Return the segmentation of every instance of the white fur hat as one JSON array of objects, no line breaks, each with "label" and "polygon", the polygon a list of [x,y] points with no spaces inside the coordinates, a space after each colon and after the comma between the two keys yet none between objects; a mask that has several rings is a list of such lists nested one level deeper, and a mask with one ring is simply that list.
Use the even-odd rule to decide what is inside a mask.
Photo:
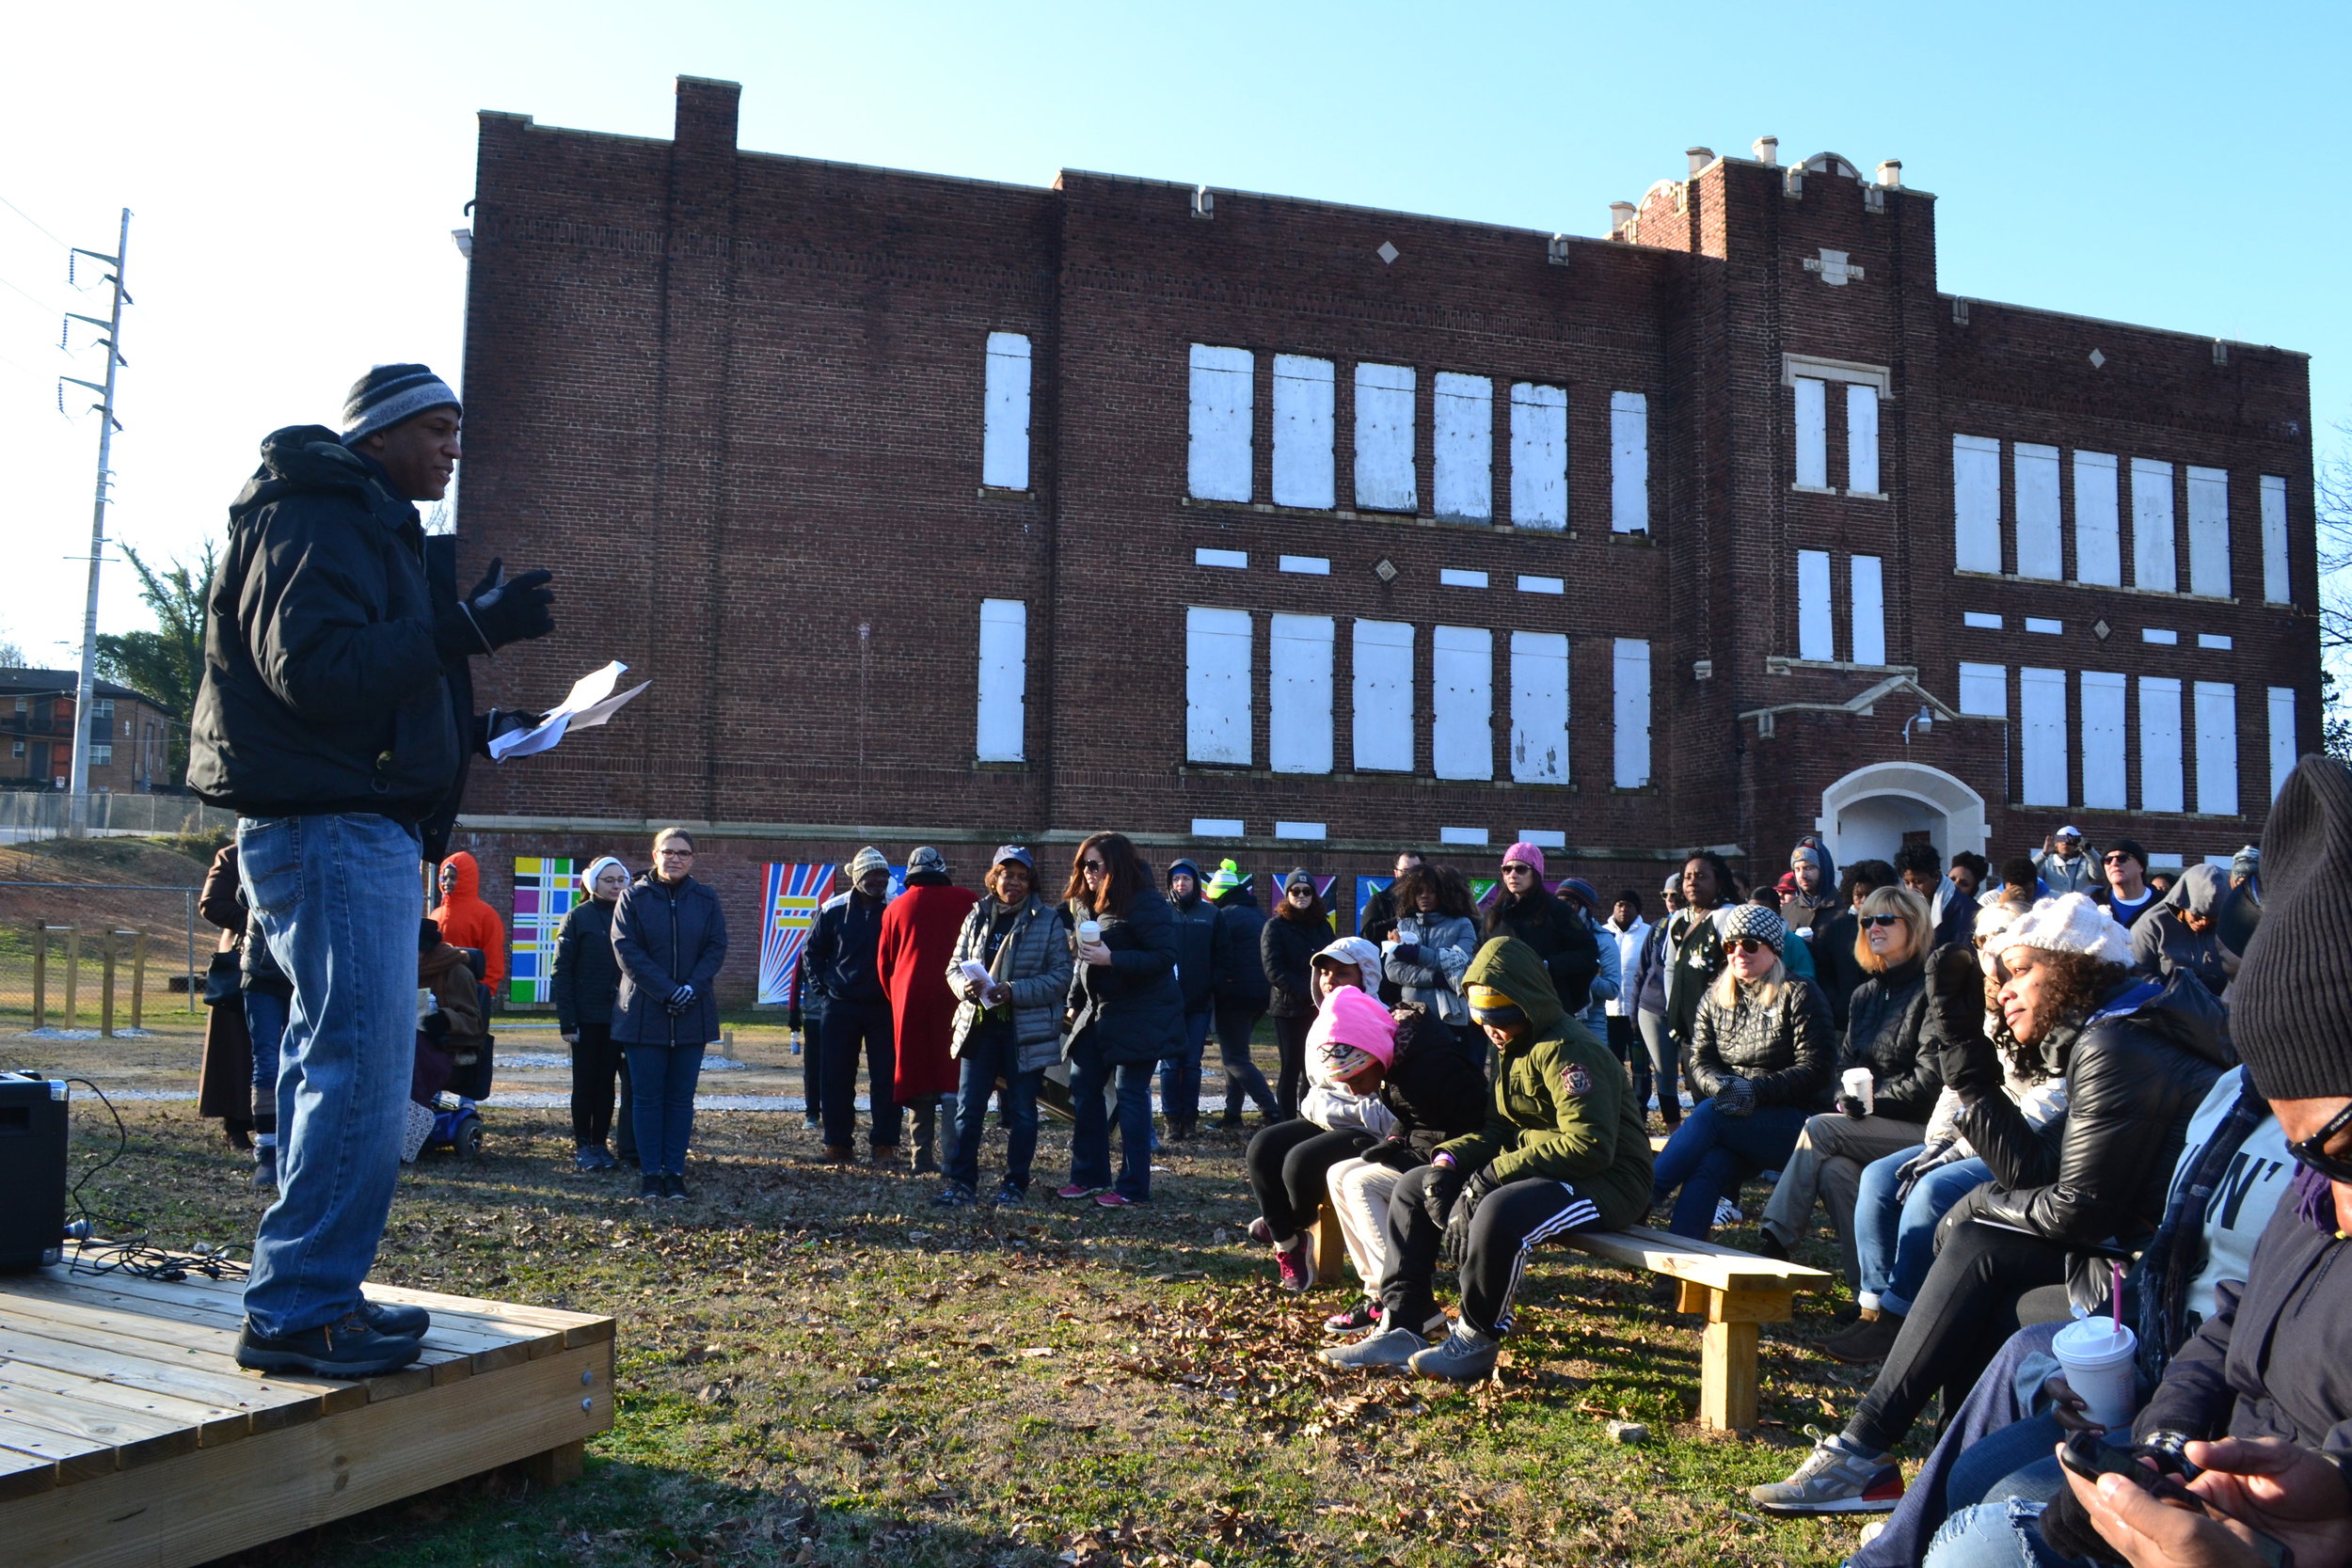
[{"label": "white fur hat", "polygon": [[2043,898],[1997,939],[2003,951],[2021,946],[2055,952],[2079,953],[2106,962],[2128,967],[2133,960],[2124,930],[2105,909],[2081,893],[2070,893],[2055,898]]}]

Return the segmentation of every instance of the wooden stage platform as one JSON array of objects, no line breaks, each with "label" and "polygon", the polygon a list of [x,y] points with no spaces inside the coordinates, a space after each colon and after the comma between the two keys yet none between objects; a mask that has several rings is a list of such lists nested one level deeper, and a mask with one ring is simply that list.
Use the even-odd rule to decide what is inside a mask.
[{"label": "wooden stage platform", "polygon": [[62,1266],[0,1277],[0,1553],[12,1568],[122,1565],[160,1568],[199,1563],[518,1460],[534,1460],[537,1477],[550,1485],[578,1474],[583,1440],[612,1426],[612,1319],[371,1285],[372,1297],[426,1307],[435,1320],[420,1364],[374,1380],[310,1382],[245,1372],[231,1359],[242,1314],[239,1284],[149,1282],[121,1275],[70,1274]]}]

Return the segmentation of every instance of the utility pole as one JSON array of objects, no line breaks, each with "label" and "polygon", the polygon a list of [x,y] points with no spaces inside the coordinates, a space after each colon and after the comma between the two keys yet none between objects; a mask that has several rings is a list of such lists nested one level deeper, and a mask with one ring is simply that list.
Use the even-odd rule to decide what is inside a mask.
[{"label": "utility pole", "polygon": [[95,665],[103,556],[105,544],[105,523],[111,480],[111,439],[119,425],[115,414],[118,370],[125,363],[119,350],[124,305],[131,302],[123,283],[131,211],[122,209],[118,250],[111,256],[75,247],[73,252],[111,265],[112,307],[108,321],[79,315],[72,317],[105,329],[106,366],[103,386],[70,377],[64,379],[100,392],[102,421],[97,464],[84,633],[73,721],[74,729],[69,784],[70,834],[78,838],[87,832],[89,821],[88,763],[95,700]]}]

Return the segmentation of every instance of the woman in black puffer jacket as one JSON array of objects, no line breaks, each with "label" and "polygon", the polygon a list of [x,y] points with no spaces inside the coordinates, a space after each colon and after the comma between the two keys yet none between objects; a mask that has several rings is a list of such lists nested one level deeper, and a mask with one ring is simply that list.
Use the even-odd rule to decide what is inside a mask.
[{"label": "woman in black puffer jacket", "polygon": [[692,1124],[693,1100],[706,1045],[719,1037],[718,1011],[711,987],[727,953],[727,933],[717,895],[691,876],[694,856],[691,838],[675,827],[656,835],[653,868],[623,893],[612,918],[612,947],[622,976],[613,1012],[613,1038],[626,1047],[633,1088],[633,1112],[641,1167],[641,1196],[681,1200],[688,1196],[682,1172]]},{"label": "woman in black puffer jacket", "polygon": [[1283,879],[1281,898],[1272,917],[1266,920],[1260,933],[1262,967],[1271,992],[1267,1013],[1275,1022],[1279,1064],[1277,1097],[1282,1118],[1295,1117],[1304,1085],[1306,1037],[1317,1013],[1310,972],[1311,957],[1334,938],[1333,926],[1311,873],[1296,867]]},{"label": "woman in black puffer jacket", "polygon": [[[1124,1207],[1149,1200],[1152,1136],[1151,1085],[1155,1063],[1183,1050],[1184,1002],[1176,972],[1180,944],[1177,917],[1130,841],[1120,833],[1098,833],[1083,841],[1076,853],[1064,902],[1073,926],[1075,964],[1069,995],[1070,1023],[1064,1046],[1074,1120],[1070,1180],[1056,1195],[1064,1199],[1092,1198],[1103,1207]],[[1104,1090],[1115,1079],[1122,1165],[1114,1183],[1110,1168]]]},{"label": "woman in black puffer jacket", "polygon": [[[558,934],[550,981],[561,1033],[572,1053],[571,1104],[578,1169],[584,1171],[612,1170],[618,1164],[607,1140],[617,1129],[622,1140],[621,1157],[634,1161],[633,1100],[620,1048],[612,1041],[612,1027],[621,975],[611,939],[613,914],[629,879],[621,861],[604,855],[580,874],[582,895],[565,914]],[[618,1122],[614,1113],[614,1084],[617,1077],[621,1089]]]}]

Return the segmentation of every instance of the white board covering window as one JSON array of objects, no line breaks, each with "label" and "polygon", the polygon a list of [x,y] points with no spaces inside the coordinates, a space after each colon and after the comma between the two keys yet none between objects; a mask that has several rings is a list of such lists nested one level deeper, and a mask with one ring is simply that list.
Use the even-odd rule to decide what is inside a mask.
[{"label": "white board covering window", "polygon": [[1955,434],[1952,442],[1956,570],[1997,574],[2002,570],[2002,546],[1999,514],[1999,441]]},{"label": "white board covering window", "polygon": [[1363,510],[1414,513],[1418,510],[1414,436],[1416,372],[1410,367],[1363,363],[1355,368],[1355,467],[1356,506]]},{"label": "white board covering window", "polygon": [[1441,371],[1435,378],[1433,414],[1434,514],[1442,520],[1486,522],[1492,520],[1493,391],[1490,379]]},{"label": "white board covering window", "polygon": [[2177,591],[2174,531],[2175,515],[2171,464],[2136,457],[2131,464],[2133,531],[2134,586],[2165,593]]},{"label": "white board covering window", "polygon": [[1030,341],[1025,335],[992,331],[986,343],[982,484],[1023,491],[1029,488],[1031,382],[1032,361]]},{"label": "white board covering window", "polygon": [[1874,495],[1882,491],[1879,454],[1879,390],[1874,387],[1859,384],[1847,385],[1848,488],[1849,494]]},{"label": "white board covering window", "polygon": [[2009,711],[2007,700],[2007,671],[2004,665],[1963,662],[1959,665],[1958,705],[1962,714],[2005,719]]},{"label": "white board covering window", "polygon": [[1651,779],[1651,662],[1649,642],[1644,640],[1614,639],[1613,673],[1613,786],[1620,788],[1646,788]]},{"label": "white board covering window", "polygon": [[1511,521],[1515,528],[1564,531],[1567,518],[1567,463],[1566,396],[1563,388],[1518,382],[1511,388]]},{"label": "white board covering window", "polygon": [[2195,681],[2193,697],[2196,746],[2197,813],[2234,816],[2238,810],[2235,688],[2232,683]]},{"label": "white board covering window", "polygon": [[2082,803],[2085,807],[2121,811],[2128,808],[2128,776],[2125,730],[2127,697],[2127,678],[2121,673],[2083,672],[2080,676]]},{"label": "white board covering window", "polygon": [[1808,660],[1831,661],[1835,659],[1833,606],[1831,600],[1831,560],[1827,551],[1799,550],[1797,592],[1799,621],[1799,657]]},{"label": "white board covering window", "polygon": [[2021,798],[2024,804],[2064,806],[2068,801],[2068,762],[2067,682],[2064,671],[2024,667],[2019,671]]},{"label": "white board covering window", "polygon": [[2063,577],[2058,452],[2057,447],[2020,442],[2012,445],[2014,507],[2018,577],[2057,580]]},{"label": "white board covering window", "polygon": [[1567,739],[1569,712],[1568,641],[1564,634],[1514,631],[1511,635],[1511,775],[1516,782],[1537,784],[1566,784],[1569,780]]},{"label": "white board covering window", "polygon": [[1612,394],[1612,530],[1620,533],[1646,533],[1649,528],[1648,435],[1645,394],[1617,390]]},{"label": "white board covering window", "polygon": [[1851,661],[1860,665],[1883,665],[1886,663],[1883,607],[1883,561],[1879,556],[1856,555],[1850,558],[1851,637]]},{"label": "white board covering window", "polygon": [[2296,727],[2296,692],[2292,687],[2269,687],[2267,690],[2268,744],[2271,797],[2275,799],[2298,761],[2298,750]]},{"label": "white board covering window", "polygon": [[2177,678],[2144,676],[2139,678],[2138,707],[2141,811],[2177,813],[2185,810],[2184,794],[2181,684]]},{"label": "white board covering window", "polygon": [[1274,440],[1272,493],[1276,505],[1329,510],[1335,502],[1335,369],[1331,360],[1279,354],[1274,357]]},{"label": "white board covering window", "polygon": [[2115,455],[2076,450],[2073,454],[2074,499],[2074,536],[2076,580],[2089,584],[2120,586],[2122,582],[2120,546],[2118,469]]},{"label": "white board covering window", "polygon": [[2227,598],[2230,594],[2232,576],[2229,551],[2228,475],[2224,469],[2190,466],[2186,471],[2187,525],[2191,594]]},{"label": "white board covering window", "polygon": [[1269,765],[1274,772],[1321,774],[1333,770],[1332,663],[1334,623],[1331,617],[1275,614],[1270,617],[1269,654]]},{"label": "white board covering window", "polygon": [[1186,757],[1192,763],[1249,766],[1253,753],[1251,718],[1252,626],[1250,614],[1242,610],[1194,607],[1187,609],[1186,719]]},{"label": "white board covering window", "polygon": [[1793,379],[1795,447],[1795,483],[1802,487],[1825,488],[1828,483],[1825,384],[1818,378],[1797,377]]},{"label": "white board covering window", "polygon": [[1408,624],[1357,620],[1352,632],[1353,699],[1353,764],[1357,770],[1411,772],[1414,767],[1414,627]]},{"label": "white board covering window", "polygon": [[2264,572],[2264,596],[2266,603],[2291,603],[2286,481],[2282,476],[2265,475],[2259,481]]},{"label": "white board covering window", "polygon": [[1252,430],[1254,356],[1246,349],[1192,344],[1190,350],[1188,492],[1195,498],[1246,502],[1252,498]]},{"label": "white board covering window", "polygon": [[1492,637],[1489,629],[1441,626],[1433,628],[1433,707],[1432,738],[1434,772],[1440,779],[1484,780],[1492,778]]},{"label": "white board covering window", "polygon": [[982,762],[1019,762],[1025,758],[1025,605],[1024,601],[987,599],[981,602],[979,619],[976,757]]}]

